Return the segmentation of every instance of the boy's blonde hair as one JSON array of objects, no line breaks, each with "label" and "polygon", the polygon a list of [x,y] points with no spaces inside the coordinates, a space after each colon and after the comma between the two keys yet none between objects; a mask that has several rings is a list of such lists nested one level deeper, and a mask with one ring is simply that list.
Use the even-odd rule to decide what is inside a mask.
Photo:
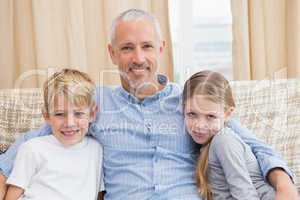
[{"label": "boy's blonde hair", "polygon": [[43,111],[48,114],[50,113],[50,108],[53,104],[55,97],[59,95],[63,95],[69,101],[76,106],[80,106],[84,105],[87,106],[92,107],[96,105],[94,96],[95,90],[95,84],[89,76],[85,73],[79,71],[75,69],[67,69],[67,68],[55,73],[50,77],[46,81],[43,86],[44,107]]}]

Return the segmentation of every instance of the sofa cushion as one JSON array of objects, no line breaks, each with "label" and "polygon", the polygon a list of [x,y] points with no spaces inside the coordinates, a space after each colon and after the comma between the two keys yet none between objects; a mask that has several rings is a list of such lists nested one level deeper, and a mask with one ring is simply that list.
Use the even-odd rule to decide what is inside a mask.
[{"label": "sofa cushion", "polygon": [[[279,151],[286,160],[298,179],[300,176],[300,79],[289,79],[291,80],[261,81],[236,81],[231,83],[234,93],[237,106],[234,115],[259,138],[263,140]],[[0,151],[4,151],[13,141],[26,131],[38,128],[43,122],[41,109],[42,105],[42,97],[40,89],[24,89],[20,90],[0,90]],[[297,185],[300,192],[300,184]]]},{"label": "sofa cushion", "polygon": [[38,128],[43,122],[41,109],[43,102],[42,104],[41,89],[23,89],[21,90],[0,90],[0,151],[4,152],[12,142],[22,134],[29,130]]}]

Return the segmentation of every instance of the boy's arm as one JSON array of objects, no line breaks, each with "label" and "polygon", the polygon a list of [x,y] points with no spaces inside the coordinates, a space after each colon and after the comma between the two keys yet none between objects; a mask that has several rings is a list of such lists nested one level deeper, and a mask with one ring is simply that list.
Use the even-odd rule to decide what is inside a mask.
[{"label": "boy's arm", "polygon": [[8,188],[7,191],[5,200],[15,200],[19,198],[24,192],[24,188],[27,188],[32,179],[33,175],[37,173],[37,168],[40,164],[40,163],[37,158],[36,153],[37,152],[35,146],[31,143],[26,143],[21,145],[17,154],[14,162],[14,166],[10,175],[7,179],[6,182]]},{"label": "boy's arm", "polygon": [[[30,139],[41,136],[48,135],[51,133],[51,128],[49,125],[45,124],[40,129],[31,131],[28,132],[19,137],[9,148],[6,152],[0,155],[0,174],[4,175],[7,178],[10,174],[12,170],[15,158],[18,150],[21,144],[22,144]],[[0,186],[2,186],[1,184],[0,182]]]},{"label": "boy's arm", "polygon": [[2,174],[0,174],[0,200],[3,200],[5,196],[7,189],[6,182],[7,178]]},{"label": "boy's arm", "polygon": [[21,188],[16,186],[10,185],[8,187],[7,193],[5,197],[5,200],[16,200],[24,193],[24,189]]}]

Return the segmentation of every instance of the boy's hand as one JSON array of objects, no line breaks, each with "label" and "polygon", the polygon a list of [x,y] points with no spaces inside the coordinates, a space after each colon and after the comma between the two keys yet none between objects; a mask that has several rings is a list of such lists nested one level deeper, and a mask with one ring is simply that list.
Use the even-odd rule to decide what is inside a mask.
[{"label": "boy's hand", "polygon": [[7,178],[2,174],[0,172],[0,200],[3,200],[5,196],[7,190],[6,181]]}]

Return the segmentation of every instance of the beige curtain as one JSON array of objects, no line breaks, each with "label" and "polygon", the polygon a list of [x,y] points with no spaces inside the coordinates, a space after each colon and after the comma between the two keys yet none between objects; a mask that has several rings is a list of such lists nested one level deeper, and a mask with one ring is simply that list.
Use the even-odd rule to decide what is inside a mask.
[{"label": "beige curtain", "polygon": [[233,25],[233,61],[234,75],[235,79],[240,80],[286,78],[300,77],[300,4],[300,0],[231,0],[232,5]]},{"label": "beige curtain", "polygon": [[166,40],[167,46],[161,65],[160,71],[168,76],[172,80],[173,77],[170,35],[168,13],[168,0],[0,0],[0,88],[5,88],[36,87],[40,86],[46,77],[53,72],[54,67],[71,67],[79,69],[88,73],[100,84],[119,84],[119,76],[109,57],[107,50],[107,46],[109,38],[109,29],[113,18],[117,16],[120,12],[130,8],[140,8],[150,12],[157,16],[161,24],[163,35]]}]

